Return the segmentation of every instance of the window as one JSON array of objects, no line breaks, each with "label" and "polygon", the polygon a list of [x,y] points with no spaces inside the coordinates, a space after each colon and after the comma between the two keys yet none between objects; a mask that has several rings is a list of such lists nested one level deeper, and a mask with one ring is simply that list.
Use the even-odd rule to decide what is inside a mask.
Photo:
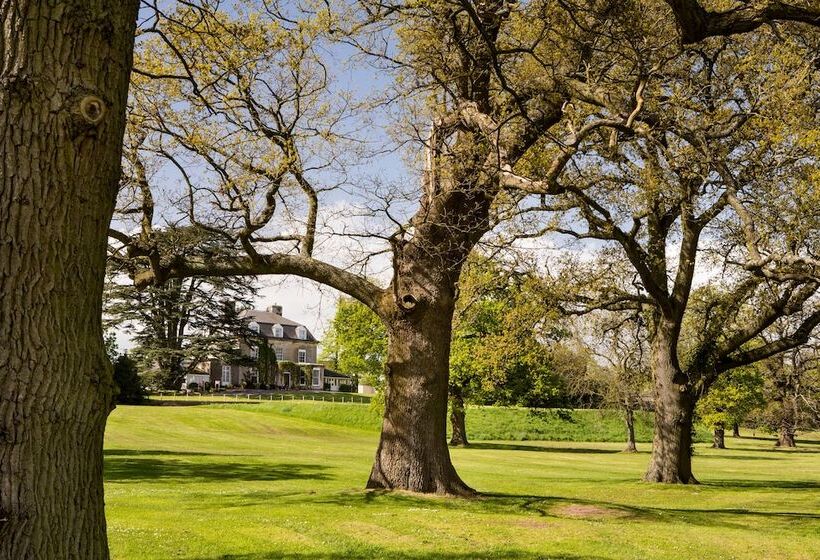
[{"label": "window", "polygon": [[277,347],[276,349],[275,347],[275,352],[277,361],[280,361],[284,360],[284,353],[283,348],[279,347]]},{"label": "window", "polygon": [[274,337],[279,338],[283,338],[283,328],[282,326],[278,324],[274,324],[272,328],[273,336]]},{"label": "window", "polygon": [[312,386],[316,386],[320,385],[320,379],[321,369],[319,368],[313,368],[312,371]]},{"label": "window", "polygon": [[298,352],[298,362],[301,363],[306,363],[307,359],[306,349],[299,349]]},{"label": "window", "polygon": [[254,321],[249,324],[249,328],[254,332],[258,334],[260,331],[260,325],[256,322]]},{"label": "window", "polygon": [[258,359],[259,355],[259,349],[257,346],[254,346],[250,347],[250,357],[253,359]]},{"label": "window", "polygon": [[222,374],[221,383],[224,385],[231,385],[231,365],[222,365]]},{"label": "window", "polygon": [[299,376],[299,385],[301,386],[305,386],[306,382],[306,376],[304,371],[300,371]]},{"label": "window", "polygon": [[298,326],[296,330],[296,334],[298,339],[305,340],[307,339],[307,329],[303,326]]}]

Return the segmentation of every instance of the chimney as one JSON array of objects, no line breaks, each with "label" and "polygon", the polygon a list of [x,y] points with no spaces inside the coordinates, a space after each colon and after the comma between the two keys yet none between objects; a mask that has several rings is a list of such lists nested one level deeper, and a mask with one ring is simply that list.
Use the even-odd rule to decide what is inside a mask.
[{"label": "chimney", "polygon": [[274,304],[267,307],[266,310],[267,312],[279,315],[281,316],[283,311],[282,306]]}]

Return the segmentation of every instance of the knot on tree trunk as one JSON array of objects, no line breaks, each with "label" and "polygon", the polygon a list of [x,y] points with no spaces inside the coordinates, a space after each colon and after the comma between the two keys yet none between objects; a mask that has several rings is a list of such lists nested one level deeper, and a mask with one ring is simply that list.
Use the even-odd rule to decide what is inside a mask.
[{"label": "knot on tree trunk", "polygon": [[68,106],[71,118],[72,137],[76,138],[95,130],[104,120],[107,113],[107,105],[103,99],[91,92],[87,91],[80,91],[74,95],[69,99]]}]

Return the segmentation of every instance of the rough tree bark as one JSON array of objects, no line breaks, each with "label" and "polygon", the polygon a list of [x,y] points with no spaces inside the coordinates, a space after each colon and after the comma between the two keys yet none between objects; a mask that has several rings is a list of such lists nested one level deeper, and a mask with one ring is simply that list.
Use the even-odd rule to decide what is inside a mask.
[{"label": "rough tree bark", "polygon": [[[367,487],[379,489],[400,489],[416,492],[459,495],[471,495],[476,493],[461,480],[451,462],[446,436],[450,348],[452,321],[455,305],[455,282],[460,271],[460,265],[442,268],[433,259],[423,258],[416,245],[403,248],[397,257],[399,265],[395,283],[403,309],[398,309],[393,296],[387,296],[386,308],[396,310],[383,314],[389,335],[386,369],[385,409],[380,440]],[[440,250],[431,253],[444,256]]]},{"label": "rough tree bark", "polygon": [[694,411],[696,399],[687,385],[678,363],[675,344],[675,326],[661,321],[652,339],[651,364],[655,385],[655,402],[653,446],[649,467],[643,479],[650,482],[693,484],[698,482],[692,474],[691,461],[692,433]]},{"label": "rough tree bark", "polygon": [[626,406],[624,410],[625,414],[625,421],[627,432],[627,440],[624,452],[629,453],[633,453],[637,452],[634,424],[634,412],[631,406]]},{"label": "rough tree bark", "polygon": [[795,436],[795,432],[791,425],[784,424],[782,424],[778,435],[778,439],[776,445],[778,447],[783,447],[792,448],[796,447]]},{"label": "rough tree bark", "polygon": [[469,446],[466,430],[465,413],[465,406],[463,396],[459,388],[450,388],[450,415],[451,433],[450,446]]},{"label": "rough tree bark", "polygon": [[113,403],[113,376],[102,342],[101,299],[105,269],[107,234],[118,185],[128,83],[138,2],[5,0],[0,3],[0,209],[0,559],[108,559],[103,497],[103,431]]},{"label": "rough tree bark", "polygon": [[732,436],[736,438],[740,438],[741,437],[739,429],[739,425],[738,422],[734,422],[732,428]]},{"label": "rough tree bark", "polygon": [[712,447],[718,449],[725,449],[725,429],[722,425],[714,428],[713,435],[713,443]]}]

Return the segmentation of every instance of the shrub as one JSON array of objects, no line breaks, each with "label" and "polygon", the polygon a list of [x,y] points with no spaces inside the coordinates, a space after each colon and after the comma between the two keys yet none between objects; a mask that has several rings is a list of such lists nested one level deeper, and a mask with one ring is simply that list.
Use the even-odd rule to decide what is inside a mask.
[{"label": "shrub", "polygon": [[145,391],[142,385],[142,381],[138,373],[136,362],[125,353],[115,359],[113,363],[113,378],[118,391],[116,397],[118,403],[125,404],[140,404],[145,398]]}]

